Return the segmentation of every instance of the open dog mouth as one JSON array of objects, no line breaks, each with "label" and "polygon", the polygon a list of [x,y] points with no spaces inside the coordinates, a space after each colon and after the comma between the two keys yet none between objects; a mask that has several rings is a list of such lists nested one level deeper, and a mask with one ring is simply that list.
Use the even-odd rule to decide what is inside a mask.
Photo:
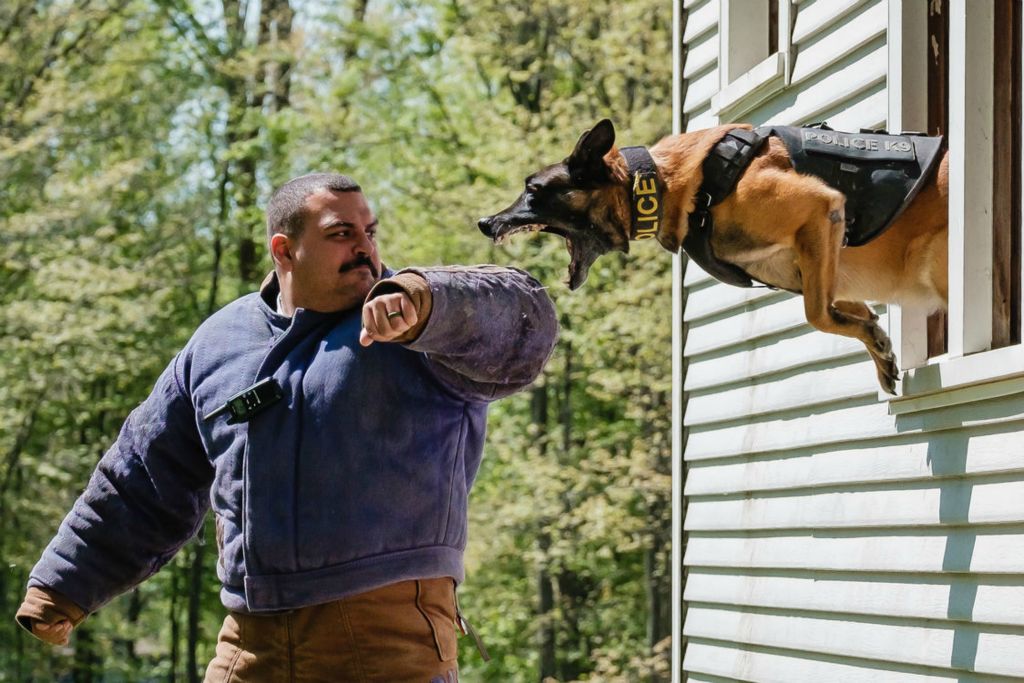
[{"label": "open dog mouth", "polygon": [[564,239],[570,259],[567,284],[571,290],[576,290],[586,281],[591,266],[598,257],[612,249],[611,245],[605,243],[593,229],[585,230],[549,225],[542,223],[526,223],[518,225],[501,225],[494,233],[494,244],[506,244],[512,235],[528,232],[542,232],[555,235]]},{"label": "open dog mouth", "polygon": [[545,230],[546,226],[542,223],[525,223],[516,225],[508,224],[504,224],[494,231],[493,240],[496,245],[504,245],[508,243],[513,235],[520,234],[526,232],[540,232]]}]

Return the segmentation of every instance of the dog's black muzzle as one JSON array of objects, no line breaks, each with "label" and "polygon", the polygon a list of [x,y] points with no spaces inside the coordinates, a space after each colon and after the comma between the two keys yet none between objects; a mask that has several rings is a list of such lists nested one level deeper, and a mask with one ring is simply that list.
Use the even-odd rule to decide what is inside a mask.
[{"label": "dog's black muzzle", "polygon": [[478,222],[478,227],[483,234],[489,238],[493,238],[494,234],[494,230],[495,216],[482,217]]},{"label": "dog's black muzzle", "polygon": [[511,232],[515,232],[524,226],[536,225],[545,222],[535,211],[532,205],[532,199],[529,193],[524,192],[509,206],[496,214],[482,218],[478,222],[478,227],[484,235],[492,239],[498,239]]},{"label": "dog's black muzzle", "polygon": [[507,234],[517,232],[527,226],[538,226],[541,222],[540,217],[530,212],[523,212],[511,213],[507,210],[497,214],[481,218],[478,222],[479,229],[486,236],[494,240],[500,239]]}]

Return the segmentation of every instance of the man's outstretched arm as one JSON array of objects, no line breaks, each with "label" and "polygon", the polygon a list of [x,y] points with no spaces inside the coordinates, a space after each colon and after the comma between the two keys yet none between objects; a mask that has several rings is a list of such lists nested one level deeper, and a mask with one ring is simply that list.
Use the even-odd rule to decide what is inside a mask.
[{"label": "man's outstretched arm", "polygon": [[200,441],[193,407],[183,388],[176,370],[180,355],[162,373],[149,397],[129,415],[115,443],[102,458],[88,483],[29,576],[27,599],[18,612],[18,622],[48,642],[64,642],[70,629],[113,597],[133,587],[160,569],[197,530],[209,505],[209,490],[214,472]]},{"label": "man's outstretched arm", "polygon": [[396,340],[406,342],[409,348],[426,353],[437,377],[466,399],[488,401],[511,394],[530,384],[541,372],[554,347],[558,328],[554,307],[543,286],[523,270],[494,266],[407,269],[375,286],[368,298],[371,305],[375,298],[402,290],[415,302],[426,298],[425,314],[419,304],[415,325]]}]

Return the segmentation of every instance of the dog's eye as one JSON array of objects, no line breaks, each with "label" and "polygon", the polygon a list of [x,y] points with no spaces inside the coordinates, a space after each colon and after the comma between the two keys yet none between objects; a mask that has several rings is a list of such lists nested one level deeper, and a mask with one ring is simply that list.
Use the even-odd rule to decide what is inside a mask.
[{"label": "dog's eye", "polygon": [[526,185],[526,190],[531,193],[535,193],[540,191],[541,187],[538,183],[532,182],[528,182]]}]

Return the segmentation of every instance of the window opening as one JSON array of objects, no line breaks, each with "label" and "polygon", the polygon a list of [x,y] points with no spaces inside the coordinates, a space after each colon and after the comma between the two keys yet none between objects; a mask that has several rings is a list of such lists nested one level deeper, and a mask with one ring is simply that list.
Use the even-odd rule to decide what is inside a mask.
[{"label": "window opening", "polygon": [[[928,8],[928,120],[928,135],[948,135],[949,108],[948,95],[949,70],[948,65],[949,24],[949,0],[930,1]],[[929,358],[946,353],[948,349],[947,342],[948,320],[945,312],[940,311],[928,317],[927,324],[927,354]]]},{"label": "window opening", "polygon": [[1021,53],[1021,0],[997,0],[994,26],[993,159],[993,274],[992,349],[1021,343]]}]

